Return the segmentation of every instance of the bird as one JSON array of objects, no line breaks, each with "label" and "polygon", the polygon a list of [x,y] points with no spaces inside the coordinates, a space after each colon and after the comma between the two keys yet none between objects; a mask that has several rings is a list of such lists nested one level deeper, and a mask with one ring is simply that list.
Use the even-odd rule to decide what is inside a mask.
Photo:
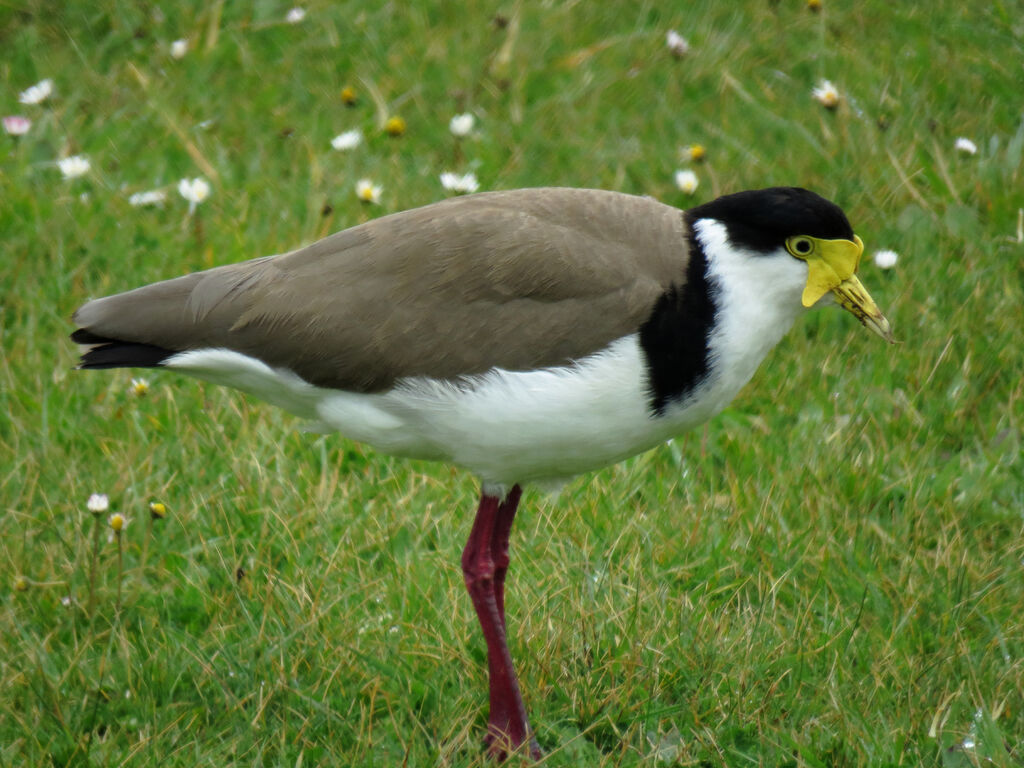
[{"label": "bird", "polygon": [[480,481],[480,498],[460,564],[487,648],[489,711],[484,747],[498,761],[516,753],[540,759],[509,648],[504,598],[511,530],[524,486],[550,486],[641,453],[707,421],[729,404],[792,325],[810,308],[836,304],[892,344],[892,328],[856,275],[864,247],[841,207],[811,191],[794,186],[738,191],[684,210],[641,196],[603,190],[543,187],[467,195],[376,218],[292,251],[208,269],[89,301],[74,312],[72,340],[82,346],[80,369],[165,368],[249,393],[308,421],[311,429],[336,432],[394,455],[446,462],[472,472]]}]

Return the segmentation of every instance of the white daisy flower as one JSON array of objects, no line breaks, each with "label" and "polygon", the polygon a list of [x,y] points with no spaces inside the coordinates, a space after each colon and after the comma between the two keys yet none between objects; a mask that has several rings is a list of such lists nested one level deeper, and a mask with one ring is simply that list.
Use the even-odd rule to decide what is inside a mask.
[{"label": "white daisy flower", "polygon": [[75,155],[58,160],[57,164],[61,172],[65,179],[73,179],[78,178],[88,173],[91,167],[90,161],[84,155]]},{"label": "white daisy flower", "polygon": [[189,214],[193,213],[197,205],[203,202],[209,196],[211,189],[209,183],[200,177],[190,179],[182,179],[178,185],[178,192],[185,200],[189,202]]},{"label": "white daisy flower", "polygon": [[109,499],[107,494],[92,493],[88,499],[87,504],[87,509],[94,515],[98,515],[105,511],[109,508]]},{"label": "white daisy flower", "polygon": [[153,190],[135,193],[130,196],[128,200],[129,204],[134,207],[155,206],[162,205],[166,199],[166,194],[164,190]]},{"label": "white daisy flower", "polygon": [[838,106],[840,99],[839,91],[831,81],[825,79],[820,82],[819,86],[812,90],[812,97],[825,107],[829,109],[834,109]]},{"label": "white daisy flower", "polygon": [[446,190],[454,192],[457,194],[464,194],[476,192],[479,188],[479,183],[474,173],[459,174],[451,172],[445,172],[440,175],[440,180],[442,185]]},{"label": "white daisy flower", "polygon": [[671,54],[677,58],[682,58],[689,52],[690,46],[687,40],[675,30],[669,30],[666,35],[666,44]]},{"label": "white daisy flower", "polygon": [[699,179],[697,175],[694,171],[688,169],[686,170],[679,170],[674,173],[674,180],[677,188],[686,194],[691,195],[695,193],[699,185]]},{"label": "white daisy flower", "polygon": [[32,121],[26,117],[18,115],[4,116],[2,120],[4,131],[11,136],[21,136],[27,133],[31,127]]},{"label": "white daisy flower", "polygon": [[173,59],[180,60],[185,56],[188,50],[188,39],[179,39],[172,42],[170,46],[170,54]]},{"label": "white daisy flower", "polygon": [[873,260],[876,266],[881,269],[890,269],[897,264],[899,256],[894,250],[881,250],[874,253]]},{"label": "white daisy flower", "polygon": [[290,24],[298,24],[306,17],[306,11],[300,7],[294,7],[289,10],[285,18],[286,22]]},{"label": "white daisy flower", "polygon": [[331,140],[331,145],[335,150],[344,151],[353,149],[361,144],[363,139],[362,133],[358,128],[343,132]]},{"label": "white daisy flower", "polygon": [[360,179],[355,186],[355,191],[358,198],[365,203],[369,203],[376,204],[380,202],[382,191],[381,187],[372,183],[370,179]]},{"label": "white daisy flower", "polygon": [[32,105],[41,103],[52,95],[53,91],[53,83],[52,79],[47,78],[23,91],[19,96],[19,102],[23,104]]},{"label": "white daisy flower", "polygon": [[470,134],[474,127],[475,123],[475,116],[471,113],[462,113],[451,118],[449,125],[450,132],[457,137],[464,137]]},{"label": "white daisy flower", "polygon": [[129,392],[136,397],[143,397],[148,394],[150,387],[148,380],[141,378],[132,378],[130,383]]},{"label": "white daisy flower", "polygon": [[955,142],[955,149],[962,154],[971,155],[975,155],[977,152],[977,145],[971,140],[965,137],[958,137]]}]

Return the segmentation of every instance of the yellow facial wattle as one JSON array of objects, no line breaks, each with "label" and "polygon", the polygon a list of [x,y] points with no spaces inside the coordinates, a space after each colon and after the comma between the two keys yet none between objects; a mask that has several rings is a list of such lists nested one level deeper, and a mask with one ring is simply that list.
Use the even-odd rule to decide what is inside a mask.
[{"label": "yellow facial wattle", "polygon": [[796,258],[808,262],[808,278],[802,296],[802,302],[805,307],[813,306],[827,293],[832,292],[838,304],[853,314],[867,327],[890,342],[894,342],[890,325],[855,274],[864,250],[863,241],[854,234],[853,240],[841,239],[828,240],[800,234],[786,240],[787,251]]}]

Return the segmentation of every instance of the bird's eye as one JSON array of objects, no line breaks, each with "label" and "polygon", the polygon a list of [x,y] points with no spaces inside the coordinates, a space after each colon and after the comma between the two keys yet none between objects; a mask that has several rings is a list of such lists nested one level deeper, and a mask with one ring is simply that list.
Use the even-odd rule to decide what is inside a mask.
[{"label": "bird's eye", "polygon": [[805,258],[813,252],[814,248],[814,243],[810,238],[798,236],[790,238],[786,241],[787,248],[792,255],[798,258]]}]

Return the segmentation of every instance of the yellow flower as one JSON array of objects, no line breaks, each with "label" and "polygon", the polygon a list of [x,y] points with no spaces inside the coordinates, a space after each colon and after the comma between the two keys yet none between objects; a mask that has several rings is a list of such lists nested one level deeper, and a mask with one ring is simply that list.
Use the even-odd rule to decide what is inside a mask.
[{"label": "yellow flower", "polygon": [[148,394],[149,388],[149,384],[147,380],[142,378],[132,378],[129,390],[131,394],[137,397],[143,397]]},{"label": "yellow flower", "polygon": [[358,98],[355,89],[350,86],[345,86],[340,93],[340,97],[343,103],[347,106],[354,106],[357,102]]},{"label": "yellow flower", "polygon": [[149,503],[149,510],[152,519],[156,520],[165,518],[167,514],[167,509],[164,503],[155,501]]},{"label": "yellow flower", "polygon": [[822,0],[807,0],[807,7],[810,11],[815,12],[819,12],[822,8]]},{"label": "yellow flower", "polygon": [[406,130],[406,124],[405,120],[397,116],[393,116],[386,121],[384,129],[387,134],[393,137],[398,137],[403,135]]},{"label": "yellow flower", "polygon": [[108,519],[108,524],[115,534],[120,534],[128,522],[121,513],[113,513]]},{"label": "yellow flower", "polygon": [[683,148],[682,153],[683,159],[695,162],[699,162],[705,159],[706,155],[706,150],[704,146],[700,144],[693,144]]}]

